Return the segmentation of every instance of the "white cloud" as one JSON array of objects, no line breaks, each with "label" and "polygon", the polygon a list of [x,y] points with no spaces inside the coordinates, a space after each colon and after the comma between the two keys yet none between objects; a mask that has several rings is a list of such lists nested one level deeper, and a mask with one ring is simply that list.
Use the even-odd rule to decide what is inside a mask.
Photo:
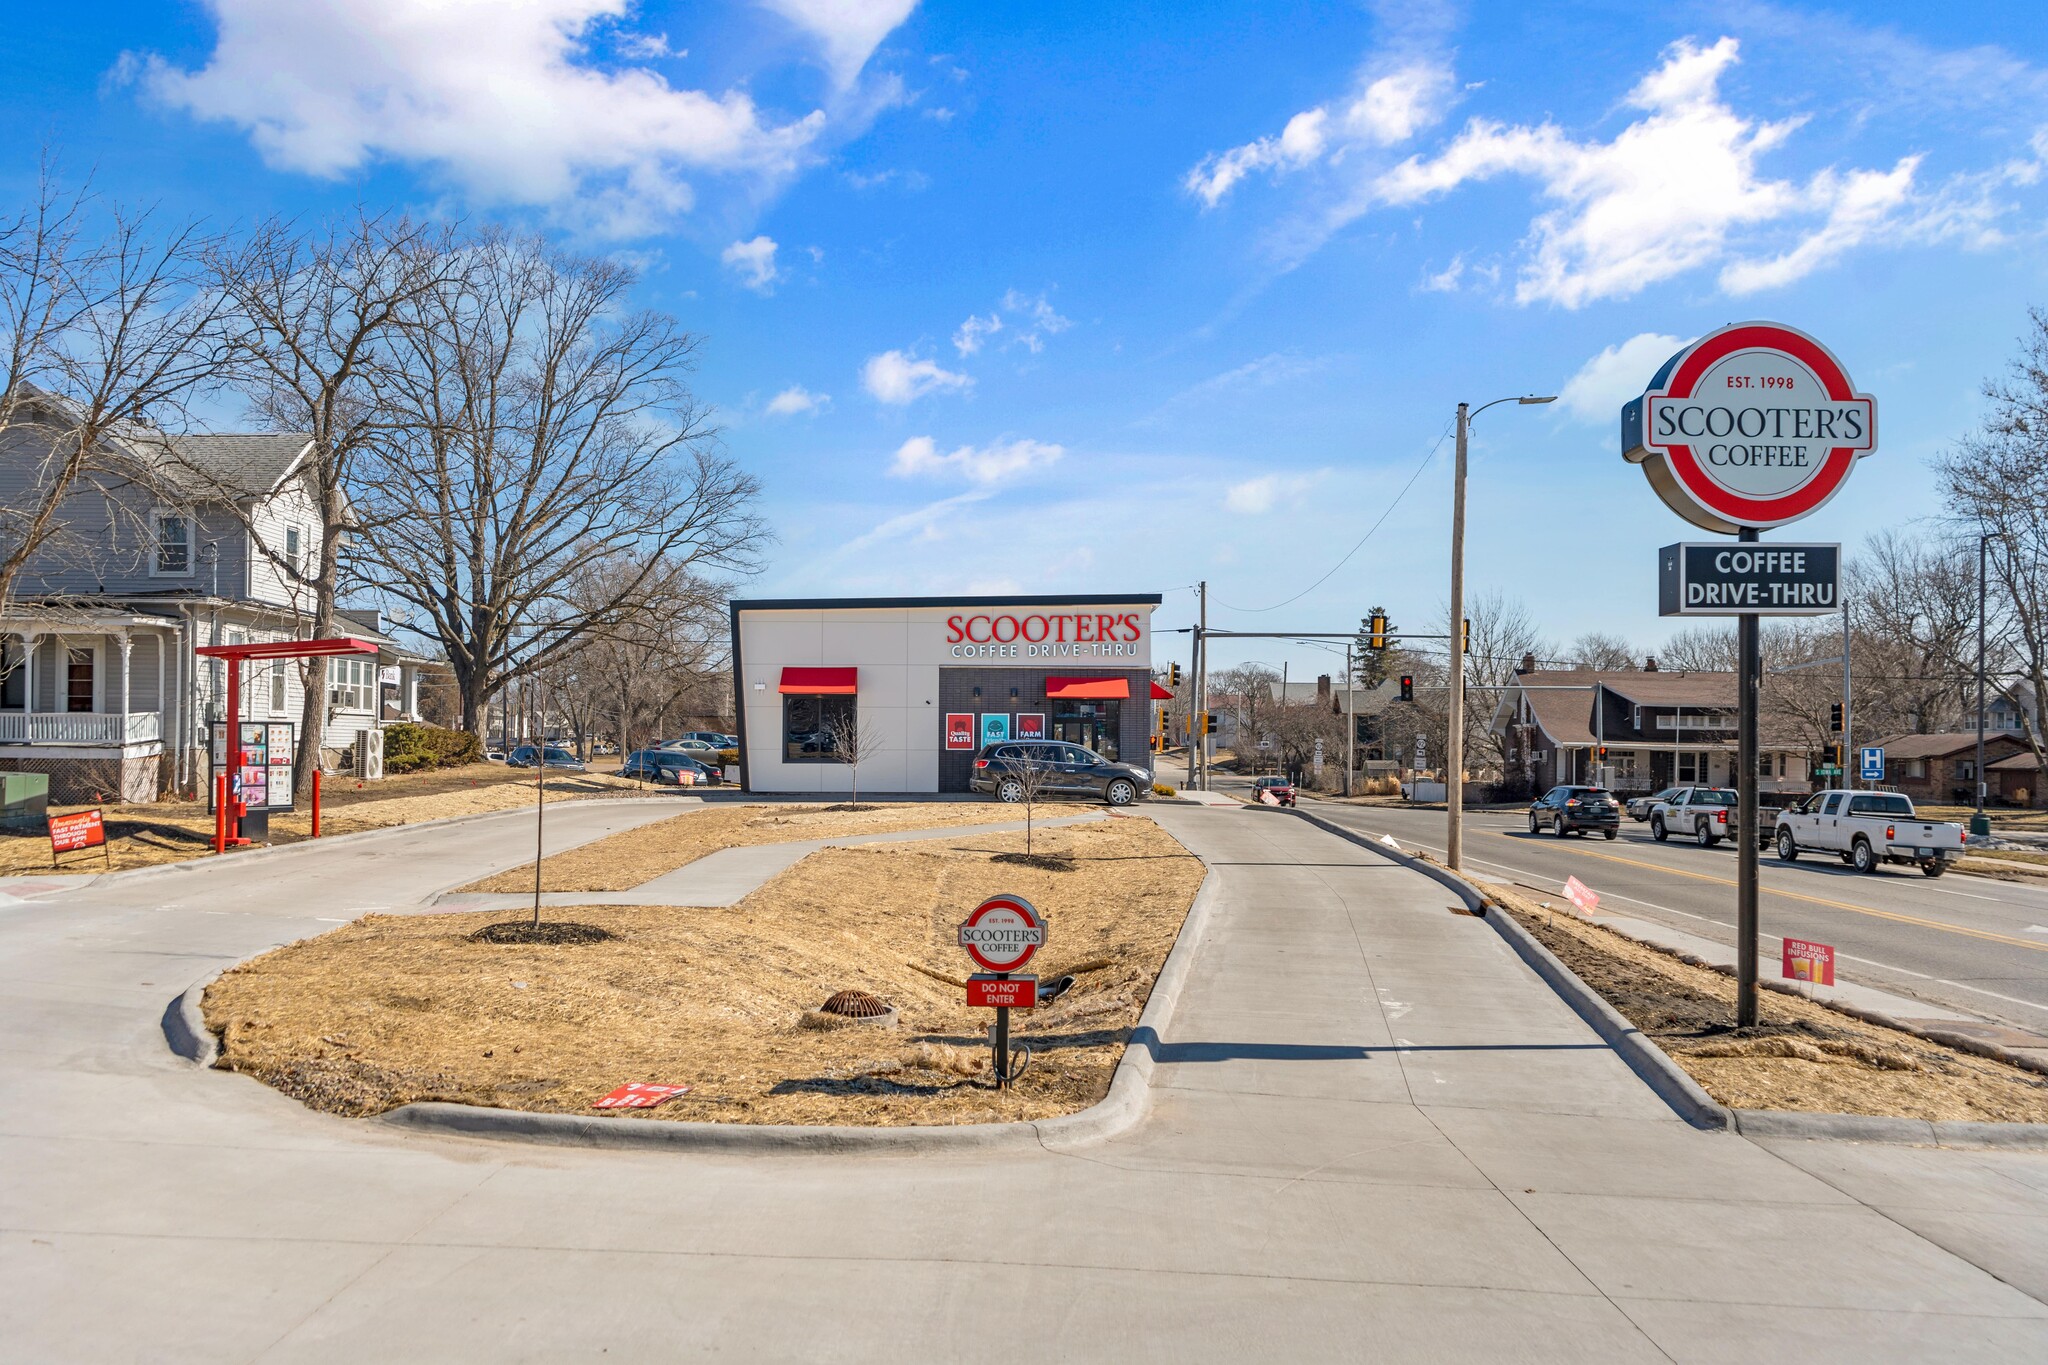
[{"label": "white cloud", "polygon": [[893,405],[905,405],[932,392],[962,391],[972,387],[973,381],[969,376],[946,370],[930,359],[917,359],[900,350],[891,350],[871,357],[863,366],[862,381],[867,391],[880,402]]},{"label": "white cloud", "polygon": [[999,314],[992,312],[988,316],[970,315],[953,334],[952,343],[959,354],[963,356],[975,354],[981,349],[984,338],[1001,331],[1003,324]]},{"label": "white cloud", "polygon": [[917,0],[758,0],[764,6],[817,38],[834,79],[842,86],[851,84],[884,38],[901,24],[916,7]]},{"label": "white cloud", "polygon": [[1643,333],[1604,349],[1586,362],[1558,393],[1563,409],[1579,420],[1596,425],[1617,423],[1622,405],[1643,392],[1656,370],[1685,344],[1681,338],[1657,333]]},{"label": "white cloud", "polygon": [[[1663,63],[1639,82],[1626,101],[1642,114],[1608,142],[1574,140],[1554,125],[1520,126],[1475,119],[1436,156],[1413,156],[1378,178],[1372,196],[1385,205],[1409,206],[1506,173],[1536,178],[1544,198],[1556,204],[1531,223],[1532,254],[1521,269],[1515,292],[1520,302],[1550,301],[1574,308],[1598,299],[1630,296],[1648,285],[1699,267],[1736,258],[1723,275],[1723,286],[1743,292],[1796,279],[1819,268],[1884,225],[1911,195],[1918,158],[1903,158],[1891,172],[1820,172],[1802,185],[1762,177],[1758,163],[1795,133],[1801,121],[1757,122],[1739,115],[1720,95],[1719,80],[1739,58],[1736,39],[1724,37],[1708,48],[1683,39],[1666,49]],[[1798,235],[1794,245],[1753,263],[1742,259],[1772,227]],[[1817,216],[1823,223],[1809,232],[1799,226]]]},{"label": "white cloud", "polygon": [[783,124],[765,120],[743,89],[713,94],[677,88],[622,46],[623,64],[592,62],[592,48],[629,9],[628,0],[440,0],[432,5],[413,0],[205,0],[219,31],[205,66],[187,71],[151,54],[131,64],[148,94],[169,107],[242,128],[269,166],[333,179],[355,174],[382,158],[426,167],[483,202],[546,207],[574,227],[614,236],[647,235],[692,209],[694,174],[735,174],[771,181],[793,175],[826,125],[822,111]]},{"label": "white cloud", "polygon": [[1243,515],[1260,515],[1270,512],[1284,500],[1298,499],[1320,480],[1321,474],[1307,475],[1265,475],[1233,485],[1227,489],[1223,505],[1228,511]]},{"label": "white cloud", "polygon": [[1386,147],[1399,145],[1442,117],[1454,87],[1449,69],[1434,58],[1416,58],[1381,74],[1361,73],[1354,93],[1333,113],[1331,105],[1321,105],[1294,115],[1280,132],[1205,158],[1184,176],[1183,187],[1212,209],[1247,176],[1262,169],[1282,174],[1342,156],[1352,147]]},{"label": "white cloud", "polygon": [[1465,257],[1461,252],[1440,272],[1426,273],[1421,286],[1425,292],[1453,292],[1457,290],[1465,270]]},{"label": "white cloud", "polygon": [[737,274],[745,287],[762,294],[772,293],[774,284],[780,277],[776,262],[777,243],[764,234],[748,241],[731,243],[721,254],[722,263]]},{"label": "white cloud", "polygon": [[1042,350],[1045,337],[1066,330],[1073,324],[1053,309],[1044,292],[1029,297],[1014,288],[1006,291],[1001,303],[1002,311],[1012,316],[1015,341],[1036,355]]},{"label": "white cloud", "polygon": [[793,385],[775,394],[766,405],[766,413],[777,416],[789,416],[819,412],[830,406],[830,396],[811,392],[799,385]]},{"label": "white cloud", "polygon": [[1062,446],[1025,439],[1000,442],[983,447],[963,446],[942,454],[931,437],[921,436],[905,441],[895,454],[889,473],[900,478],[933,476],[959,478],[986,488],[1051,466],[1065,454]]}]

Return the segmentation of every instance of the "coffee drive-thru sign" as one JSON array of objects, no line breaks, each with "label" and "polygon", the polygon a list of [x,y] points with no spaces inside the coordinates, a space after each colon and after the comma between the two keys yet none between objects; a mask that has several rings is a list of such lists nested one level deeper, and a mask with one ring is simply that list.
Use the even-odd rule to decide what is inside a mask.
[{"label": "coffee drive-thru sign", "polygon": [[1660,609],[1664,615],[1735,615],[1738,621],[1737,1026],[1757,1023],[1758,851],[1758,715],[1761,687],[1759,617],[1839,610],[1839,546],[1760,543],[1759,532],[1806,518],[1839,492],[1856,464],[1876,448],[1875,399],[1857,391],[1840,361],[1814,337],[1776,322],[1744,322],[1725,327],[1686,346],[1659,367],[1641,396],[1626,403],[1621,414],[1621,454],[1642,468],[1659,497],[1687,523],[1739,537],[1735,544],[1677,544],[1659,552]]}]

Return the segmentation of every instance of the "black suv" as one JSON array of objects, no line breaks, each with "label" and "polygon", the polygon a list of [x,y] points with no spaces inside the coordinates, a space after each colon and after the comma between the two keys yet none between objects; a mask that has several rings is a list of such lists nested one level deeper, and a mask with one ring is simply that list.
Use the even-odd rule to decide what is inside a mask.
[{"label": "black suv", "polygon": [[1611,840],[1619,836],[1620,808],[1612,794],[1605,789],[1582,786],[1557,786],[1531,803],[1528,813],[1530,834],[1536,834],[1547,828],[1559,838],[1571,832],[1583,834],[1595,830]]},{"label": "black suv", "polygon": [[1041,796],[1081,795],[1099,798],[1114,806],[1128,805],[1150,792],[1151,774],[1144,768],[1108,760],[1079,745],[1054,741],[1014,741],[984,746],[974,758],[970,786],[976,793],[991,793],[1004,802],[1023,802],[1029,781],[1037,777]]}]

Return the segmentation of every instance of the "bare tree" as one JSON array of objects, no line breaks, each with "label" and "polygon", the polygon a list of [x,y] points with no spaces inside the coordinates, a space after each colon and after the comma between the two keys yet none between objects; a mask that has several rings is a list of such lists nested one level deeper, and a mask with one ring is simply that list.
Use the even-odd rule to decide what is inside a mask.
[{"label": "bare tree", "polygon": [[1962,681],[1973,671],[1977,612],[1976,546],[1885,531],[1872,537],[1847,567],[1844,592],[1851,619],[1854,689],[1866,732],[1935,732],[1957,724],[1972,700]]},{"label": "bare tree", "polygon": [[1235,728],[1233,745],[1239,772],[1256,772],[1259,741],[1269,740],[1274,697],[1281,680],[1280,673],[1262,664],[1244,663],[1218,672],[1214,677],[1215,699],[1225,700],[1234,714]]},{"label": "bare tree", "polygon": [[1024,760],[1006,769],[997,789],[999,798],[1007,785],[1014,783],[1015,797],[1025,808],[1027,842],[1026,857],[1034,853],[1033,841],[1036,806],[1053,787],[1057,769],[1056,763],[1046,757],[1044,748],[1026,741],[1021,746],[1025,754]]},{"label": "bare tree", "polygon": [[[332,635],[343,573],[342,546],[354,528],[349,491],[364,484],[358,470],[366,452],[397,418],[389,401],[397,339],[415,307],[441,285],[450,261],[450,231],[407,219],[360,214],[310,235],[283,221],[264,224],[237,246],[220,245],[210,256],[211,281],[228,308],[223,327],[234,381],[272,431],[304,433],[311,451],[301,472],[321,520],[314,553],[297,559],[264,542],[258,525],[249,527],[259,550],[275,567],[316,636]],[[305,695],[296,774],[302,797],[310,790],[326,722],[325,660],[315,658],[301,664]]]},{"label": "bare tree", "polygon": [[1624,671],[1641,667],[1642,659],[1632,644],[1618,636],[1597,632],[1590,632],[1581,635],[1565,648],[1565,656],[1572,667],[1597,671]]},{"label": "bare tree", "polygon": [[766,532],[751,510],[758,484],[718,451],[713,430],[685,384],[700,343],[668,315],[624,307],[634,276],[621,264],[566,255],[535,239],[490,235],[466,248],[459,277],[407,303],[401,370],[390,398],[397,420],[381,432],[373,477],[362,481],[358,502],[385,591],[419,609],[448,658],[462,695],[464,725],[480,732],[489,700],[509,671],[547,667],[594,635],[660,603],[679,566],[709,574],[750,570]]},{"label": "bare tree", "polygon": [[[63,550],[73,522],[64,505],[75,496],[156,478],[169,450],[161,433],[182,425],[185,399],[218,373],[217,357],[209,338],[219,301],[204,288],[200,262],[211,242],[195,226],[158,223],[150,213],[129,211],[60,187],[46,165],[33,202],[0,222],[0,442],[34,461],[26,484],[0,506],[0,612],[11,607],[31,559]],[[82,553],[105,545],[72,545]]]},{"label": "bare tree", "polygon": [[1935,463],[1949,511],[1973,552],[1979,535],[1990,535],[1988,580],[1995,592],[1999,646],[1998,690],[2018,710],[2024,736],[2041,771],[2048,772],[2048,738],[2042,733],[2048,714],[2048,310],[2031,310],[2031,327],[2006,375],[1984,387],[1991,409],[1979,430],[1963,439]]},{"label": "bare tree", "polygon": [[835,760],[848,768],[851,780],[850,809],[861,809],[858,793],[860,765],[882,747],[882,736],[879,726],[872,720],[861,716],[857,707],[848,707],[825,717],[822,728]]},{"label": "bare tree", "polygon": [[1506,737],[1491,730],[1490,719],[1525,657],[1547,655],[1551,649],[1523,601],[1494,588],[1467,599],[1471,630],[1469,648],[1465,651],[1468,703],[1464,711],[1468,728],[1465,751],[1479,757],[1481,765],[1506,773]]}]

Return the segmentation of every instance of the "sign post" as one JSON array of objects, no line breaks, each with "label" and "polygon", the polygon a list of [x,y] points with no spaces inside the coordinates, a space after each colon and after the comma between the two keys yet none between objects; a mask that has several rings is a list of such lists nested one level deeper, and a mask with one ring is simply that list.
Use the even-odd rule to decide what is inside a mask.
[{"label": "sign post", "polygon": [[1749,322],[1723,327],[1672,355],[1621,413],[1622,455],[1641,468],[1663,502],[1693,526],[1738,536],[1738,545],[1677,545],[1660,552],[1660,609],[1665,615],[1735,615],[1738,621],[1737,1026],[1758,1022],[1758,715],[1761,689],[1760,616],[1839,611],[1839,548],[1825,545],[1760,545],[1760,530],[1789,524],[1813,513],[1839,492],[1856,462],[1876,448],[1876,403],[1856,390],[1841,362],[1815,338],[1779,323]]},{"label": "sign post", "polygon": [[967,993],[968,1006],[994,1008],[995,1018],[991,1031],[993,1072],[997,1088],[1006,1088],[1024,1068],[1021,1063],[1013,1074],[1009,1059],[1009,1011],[1014,1008],[1034,1008],[1037,1002],[1037,978],[1014,976],[1046,941],[1047,926],[1043,916],[1022,897],[1000,894],[983,901],[958,928],[958,941],[973,961],[985,971],[970,978]]}]

